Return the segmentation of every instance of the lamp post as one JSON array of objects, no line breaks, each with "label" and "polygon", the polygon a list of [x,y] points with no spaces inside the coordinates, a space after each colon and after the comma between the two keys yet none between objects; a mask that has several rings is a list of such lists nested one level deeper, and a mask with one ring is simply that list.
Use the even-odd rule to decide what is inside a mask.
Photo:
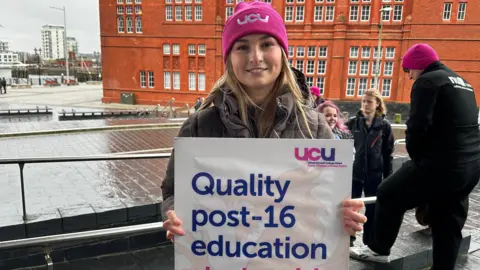
[{"label": "lamp post", "polygon": [[98,75],[100,74],[99,71],[99,58],[100,52],[94,51],[93,54],[94,52],[94,56],[96,60],[96,67],[97,81],[98,81],[100,76]]},{"label": "lamp post", "polygon": [[66,17],[66,13],[65,6],[64,6],[61,8],[50,6],[50,8],[62,11],[64,16],[64,51],[66,63],[66,72],[67,80],[67,84],[68,86],[70,81],[69,78],[69,54],[67,46],[67,32]]},{"label": "lamp post", "polygon": [[41,48],[34,48],[35,55],[37,56],[38,71],[39,81],[39,86],[41,86],[41,73],[40,69],[41,59]]},{"label": "lamp post", "polygon": [[393,9],[390,7],[384,7],[380,9],[380,16],[379,31],[378,42],[376,60],[375,82],[374,88],[375,88],[379,91],[380,91],[379,86],[379,78],[381,67],[380,69],[381,49],[382,34],[383,26],[383,13],[387,11],[391,11]]}]

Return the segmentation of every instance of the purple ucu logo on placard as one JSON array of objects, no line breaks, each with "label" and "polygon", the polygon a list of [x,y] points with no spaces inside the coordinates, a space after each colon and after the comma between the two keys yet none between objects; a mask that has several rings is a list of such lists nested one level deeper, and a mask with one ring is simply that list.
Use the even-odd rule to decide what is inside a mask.
[{"label": "purple ucu logo on placard", "polygon": [[269,19],[269,17],[270,16],[266,15],[262,18],[262,16],[258,13],[256,13],[246,14],[243,20],[237,19],[237,23],[240,25],[243,25],[249,23],[253,23],[257,21],[268,23]]},{"label": "purple ucu logo on placard", "polygon": [[328,156],[326,148],[303,148],[303,153],[300,148],[296,147],[295,150],[295,157],[297,160],[304,161],[313,161],[313,162],[321,160],[328,161],[335,161],[335,148],[331,148]]}]

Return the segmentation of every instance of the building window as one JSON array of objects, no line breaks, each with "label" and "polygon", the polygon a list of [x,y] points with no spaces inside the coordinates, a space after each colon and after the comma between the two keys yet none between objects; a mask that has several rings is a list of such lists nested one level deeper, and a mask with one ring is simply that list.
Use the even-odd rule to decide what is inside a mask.
[{"label": "building window", "polygon": [[380,55],[378,52],[378,47],[374,47],[374,56],[372,56],[376,59],[377,58],[382,58],[383,50],[383,48],[380,48]]},{"label": "building window", "polygon": [[296,22],[303,22],[304,20],[304,6],[296,6]]},{"label": "building window", "polygon": [[123,4],[124,3],[123,0],[117,0],[117,4]]},{"label": "building window", "polygon": [[192,6],[185,6],[185,20],[188,21],[192,21]]},{"label": "building window", "polygon": [[285,21],[288,22],[292,22],[293,20],[293,6],[286,6],[285,9]]},{"label": "building window", "polygon": [[206,55],[206,48],[205,44],[199,44],[198,47],[198,54],[201,55]]},{"label": "building window", "polygon": [[189,44],[188,47],[188,54],[191,55],[195,55],[196,53],[196,46],[193,44]]},{"label": "building window", "polygon": [[349,75],[356,75],[357,73],[357,61],[349,61],[348,72]]},{"label": "building window", "polygon": [[166,15],[166,20],[168,21],[172,21],[173,19],[173,15],[172,6],[168,6],[164,7],[167,9],[165,9]]},{"label": "building window", "polygon": [[315,6],[314,11],[314,20],[315,22],[319,22],[322,21],[323,17],[323,6]]},{"label": "building window", "polygon": [[175,20],[178,21],[182,21],[182,6],[175,6]]},{"label": "building window", "polygon": [[346,95],[347,96],[354,96],[355,92],[356,80],[356,78],[348,78],[347,82]]},{"label": "building window", "polygon": [[119,33],[123,33],[125,31],[124,26],[124,20],[123,16],[119,16],[117,19],[117,25],[118,31]]},{"label": "building window", "polygon": [[142,33],[143,29],[142,24],[142,18],[139,16],[138,15],[135,19],[136,34],[137,33]]},{"label": "building window", "polygon": [[189,74],[189,90],[196,90],[196,74],[191,72]]},{"label": "building window", "polygon": [[135,6],[135,14],[142,14],[142,11],[141,6],[137,6],[139,5]]},{"label": "building window", "polygon": [[315,57],[316,55],[316,47],[314,46],[309,46],[308,49],[308,57]]},{"label": "building window", "polygon": [[386,53],[385,58],[393,59],[395,55],[395,48],[393,47],[387,47],[386,49]]},{"label": "building window", "polygon": [[461,3],[459,3],[457,15],[457,20],[463,20],[465,19],[467,3],[465,2]]},{"label": "building window", "polygon": [[370,58],[371,47],[370,49],[370,47],[362,47],[362,58]]},{"label": "building window", "polygon": [[117,14],[124,14],[124,11],[123,6],[117,6]]},{"label": "building window", "polygon": [[[315,68],[315,61],[313,60],[307,60],[307,64],[306,73],[309,74],[314,74]],[[313,80],[312,83],[313,85]]]},{"label": "building window", "polygon": [[361,61],[360,71],[360,75],[367,76],[368,76],[369,72],[369,61]]},{"label": "building window", "polygon": [[452,3],[444,3],[443,18],[443,20],[450,20],[451,16]]},{"label": "building window", "polygon": [[320,94],[322,95],[324,94],[325,82],[325,77],[317,77],[317,81],[316,85],[320,90]]},{"label": "building window", "polygon": [[128,16],[126,17],[127,25],[127,33],[133,33],[133,21],[132,16]]},{"label": "building window", "polygon": [[297,60],[296,63],[296,69],[297,69],[301,72],[303,73],[304,71],[303,72],[304,68],[304,60]]},{"label": "building window", "polygon": [[154,80],[154,72],[152,71],[148,71],[148,84],[149,88],[154,88],[155,85]]},{"label": "building window", "polygon": [[140,87],[142,88],[146,88],[146,72],[142,70],[141,72],[140,70]]},{"label": "building window", "polygon": [[325,21],[333,21],[334,19],[335,7],[333,6],[327,6],[326,9]]},{"label": "building window", "polygon": [[195,20],[197,21],[201,21],[203,17],[202,12],[202,6],[197,6],[199,5],[195,6]]},{"label": "building window", "polygon": [[358,58],[359,48],[360,47],[350,47],[350,58]]},{"label": "building window", "polygon": [[170,90],[171,88],[171,73],[169,72],[164,72],[164,87],[165,89]]},{"label": "building window", "polygon": [[132,4],[133,3],[132,0],[126,0],[125,3],[128,4]]},{"label": "building window", "polygon": [[179,90],[180,88],[180,72],[174,72],[173,75],[174,75],[173,78],[173,86],[174,90]]},{"label": "building window", "polygon": [[319,60],[318,63],[317,70],[317,74],[326,74],[326,61],[324,60]]},{"label": "building window", "polygon": [[319,47],[319,57],[327,57],[327,47]]},{"label": "building window", "polygon": [[227,19],[231,16],[233,15],[234,7],[226,7],[226,13],[225,11],[226,16],[225,14],[225,19]]},{"label": "building window", "polygon": [[393,17],[393,21],[402,21],[403,7],[402,5],[396,5],[394,6]]},{"label": "building window", "polygon": [[165,55],[169,55],[170,53],[170,44],[163,44],[163,54]]},{"label": "building window", "polygon": [[306,48],[302,47],[297,47],[297,57],[303,57],[305,56],[304,49]]},{"label": "building window", "polygon": [[362,8],[361,21],[370,21],[370,14],[371,6],[369,5],[363,5]]},{"label": "building window", "polygon": [[135,0],[135,4],[142,4],[142,0]]},{"label": "building window", "polygon": [[372,75],[376,75],[377,73],[380,74],[381,72],[381,61],[379,67],[377,70],[377,65],[376,61],[373,61],[372,64],[372,68],[371,73]]},{"label": "building window", "polygon": [[363,96],[364,92],[367,90],[367,86],[368,80],[367,78],[361,78],[359,79],[358,92],[358,96]]},{"label": "building window", "polygon": [[393,62],[385,62],[384,65],[384,76],[392,76],[393,74]]},{"label": "building window", "polygon": [[199,73],[198,76],[198,89],[201,91],[205,91],[205,74],[203,73]]},{"label": "building window", "polygon": [[390,97],[391,91],[391,86],[392,80],[390,79],[383,79],[381,95],[384,97]]},{"label": "building window", "polygon": [[[385,21],[390,21],[390,15],[391,11],[389,10],[383,10],[385,11],[381,12],[382,16],[382,20]],[[389,5],[383,5],[382,7],[383,9],[387,8],[391,8],[391,6]]]},{"label": "building window", "polygon": [[288,46],[288,55],[289,57],[293,57],[294,55],[294,47],[292,46]]},{"label": "building window", "polygon": [[133,7],[131,6],[126,6],[126,14],[133,14]]},{"label": "building window", "polygon": [[310,87],[314,86],[313,85],[313,77],[308,77],[307,75],[306,80],[306,84]]},{"label": "building window", "polygon": [[356,21],[354,22],[358,21],[358,17],[359,7],[358,5],[354,5],[350,6],[349,22],[350,21]]},{"label": "building window", "polygon": [[173,44],[173,55],[179,55],[180,53],[180,45],[178,44]]}]

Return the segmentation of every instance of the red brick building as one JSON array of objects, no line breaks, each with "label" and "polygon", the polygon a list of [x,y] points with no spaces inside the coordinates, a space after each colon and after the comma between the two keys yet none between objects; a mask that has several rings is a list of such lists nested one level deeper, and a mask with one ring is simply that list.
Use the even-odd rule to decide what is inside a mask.
[{"label": "red brick building", "polygon": [[[308,84],[320,86],[326,98],[338,100],[357,100],[364,90],[370,87],[374,82],[380,21],[383,25],[382,35],[379,89],[388,101],[403,103],[409,102],[411,83],[401,69],[401,57],[412,44],[423,42],[428,43],[436,49],[442,61],[466,78],[480,92],[480,9],[480,1],[472,0],[263,0],[271,3],[284,18],[287,27],[290,47],[288,54],[292,65],[306,73]],[[177,104],[193,103],[196,98],[207,94],[224,69],[222,60],[221,39],[223,25],[239,0],[101,0],[100,5],[100,17],[103,71],[104,102],[120,102],[120,93],[133,92],[138,104],[164,104],[174,97]],[[392,9],[388,11],[379,11],[383,8]]]}]

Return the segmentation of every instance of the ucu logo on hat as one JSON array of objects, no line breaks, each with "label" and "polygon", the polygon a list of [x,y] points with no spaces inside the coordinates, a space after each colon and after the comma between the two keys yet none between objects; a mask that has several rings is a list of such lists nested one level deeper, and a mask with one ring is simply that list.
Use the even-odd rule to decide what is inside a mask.
[{"label": "ucu logo on hat", "polygon": [[257,21],[257,20],[266,23],[268,23],[269,19],[269,17],[267,14],[263,19],[262,16],[258,13],[252,13],[250,14],[246,14],[242,22],[240,19],[237,19],[237,23],[240,25],[243,25],[249,23],[253,23]]}]

